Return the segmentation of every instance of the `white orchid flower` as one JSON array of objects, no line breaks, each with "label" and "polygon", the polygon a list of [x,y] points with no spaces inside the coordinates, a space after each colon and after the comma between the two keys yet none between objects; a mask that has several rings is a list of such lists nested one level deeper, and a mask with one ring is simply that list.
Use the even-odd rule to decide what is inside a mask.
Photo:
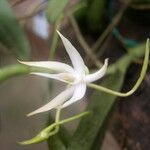
[{"label": "white orchid flower", "polygon": [[58,80],[64,82],[69,83],[69,87],[61,93],[48,103],[40,108],[28,114],[28,116],[30,116],[39,113],[51,110],[51,109],[56,108],[60,106],[64,108],[81,99],[84,97],[86,91],[87,83],[90,83],[95,81],[103,77],[106,72],[108,64],[108,59],[105,59],[104,65],[103,65],[101,69],[94,73],[90,74],[86,74],[87,69],[83,60],[81,56],[68,39],[67,39],[58,31],[57,31],[62,41],[71,60],[73,67],[70,66],[70,65],[55,61],[46,61],[30,62],[18,61],[21,63],[30,66],[34,66],[41,67],[53,70],[58,72],[57,74],[53,74],[37,72],[31,72],[31,74],[33,74],[41,76]]}]

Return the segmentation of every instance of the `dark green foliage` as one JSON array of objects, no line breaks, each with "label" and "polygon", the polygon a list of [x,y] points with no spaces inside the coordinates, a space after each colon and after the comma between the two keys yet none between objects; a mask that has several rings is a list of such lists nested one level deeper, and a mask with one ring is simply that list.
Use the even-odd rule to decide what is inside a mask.
[{"label": "dark green foliage", "polygon": [[54,24],[58,18],[59,18],[62,13],[68,2],[68,0],[50,0],[48,3],[47,13],[47,17],[50,23]]},{"label": "dark green foliage", "polygon": [[86,30],[91,32],[94,33],[99,32],[102,26],[102,21],[104,13],[105,8],[106,0],[92,0],[94,1],[88,0],[80,0],[80,3],[77,5],[83,5],[84,3],[85,7],[81,7],[81,9],[79,9],[79,10],[74,13],[76,14],[74,14],[76,18],[80,24],[80,25],[82,29],[82,25],[85,29],[86,26]]}]

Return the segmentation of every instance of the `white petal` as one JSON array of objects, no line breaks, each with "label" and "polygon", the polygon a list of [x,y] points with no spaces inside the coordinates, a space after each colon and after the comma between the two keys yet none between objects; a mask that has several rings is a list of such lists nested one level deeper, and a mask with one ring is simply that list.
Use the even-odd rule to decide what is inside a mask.
[{"label": "white petal", "polygon": [[29,73],[32,74],[45,77],[48,78],[55,79],[63,82],[68,83],[74,82],[74,76],[73,78],[72,74],[68,73],[64,73],[54,74],[44,73],[34,72]]},{"label": "white petal", "polygon": [[77,85],[76,85],[72,98],[63,104],[63,108],[66,107],[79,100],[82,98],[83,98],[84,94],[85,96],[86,88],[86,84],[85,83],[81,83]]},{"label": "white petal", "polygon": [[58,30],[57,32],[61,38],[63,43],[70,58],[74,68],[76,72],[83,75],[84,73],[85,75],[85,67],[84,62],[82,58],[78,52],[67,38],[65,38]]},{"label": "white petal", "polygon": [[61,72],[65,72],[74,73],[74,69],[70,66],[64,63],[59,62],[55,61],[23,61],[17,60],[21,63],[29,66],[41,67],[50,69],[56,71]]},{"label": "white petal", "polygon": [[74,89],[74,88],[72,85],[71,87],[62,92],[52,100],[50,102],[36,110],[28,114],[27,116],[36,115],[34,114],[45,112],[57,107],[61,105],[72,96]]},{"label": "white petal", "polygon": [[29,74],[32,74],[44,77],[58,80],[64,82],[68,83],[66,81],[60,78],[59,74],[55,74],[43,73],[42,73],[33,72]]},{"label": "white petal", "polygon": [[86,75],[85,78],[85,82],[90,83],[88,82],[93,82],[101,78],[105,75],[107,69],[108,63],[108,59],[105,59],[105,60],[104,64],[100,70],[92,74]]}]

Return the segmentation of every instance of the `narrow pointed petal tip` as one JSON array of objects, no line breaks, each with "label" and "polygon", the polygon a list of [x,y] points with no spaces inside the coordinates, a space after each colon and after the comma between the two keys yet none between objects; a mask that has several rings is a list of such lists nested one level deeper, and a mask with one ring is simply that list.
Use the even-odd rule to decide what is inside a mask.
[{"label": "narrow pointed petal tip", "polygon": [[62,39],[65,37],[57,30],[56,31],[61,38]]},{"label": "narrow pointed petal tip", "polygon": [[75,71],[79,74],[84,75],[85,75],[85,65],[83,60],[80,54],[79,53],[69,40],[65,37],[58,31],[57,32],[61,39],[68,54],[70,58]]},{"label": "narrow pointed petal tip", "polygon": [[31,112],[31,113],[26,114],[27,117],[33,116],[35,113]]},{"label": "narrow pointed petal tip", "polygon": [[45,112],[55,108],[61,105],[66,101],[72,96],[74,90],[74,86],[70,86],[72,87],[66,89],[66,90],[62,92],[53,99],[48,103],[36,110],[28,114],[27,115],[27,116],[31,116],[36,114]]},{"label": "narrow pointed petal tip", "polygon": [[[28,117],[38,114],[44,112],[49,111],[45,109],[46,110],[42,109],[41,108],[43,107],[40,108],[34,111],[27,114],[25,115]],[[49,110],[51,110],[50,108]]]},{"label": "narrow pointed petal tip", "polygon": [[17,59],[18,62],[25,65],[31,66],[31,62],[29,61],[24,61]]},{"label": "narrow pointed petal tip", "polygon": [[59,35],[60,37],[61,35],[61,34],[57,29],[56,31]]},{"label": "narrow pointed petal tip", "polygon": [[108,58],[106,58],[104,62],[104,66],[103,64],[102,68],[99,68],[101,69],[96,72],[88,75],[86,75],[85,80],[87,83],[93,82],[103,77],[105,74],[107,70],[108,64]]},{"label": "narrow pointed petal tip", "polygon": [[46,133],[45,136],[43,136],[40,134],[38,134],[38,135],[30,139],[25,141],[17,142],[18,144],[22,145],[26,145],[37,144],[42,142],[46,140],[47,140],[48,136]]},{"label": "narrow pointed petal tip", "polygon": [[149,48],[150,44],[149,46],[150,42],[149,37],[146,42],[146,44]]},{"label": "narrow pointed petal tip", "polygon": [[104,65],[107,65],[108,66],[109,57],[108,59],[107,57],[104,61]]},{"label": "narrow pointed petal tip", "polygon": [[26,62],[27,61],[22,61],[18,59],[17,60],[18,62],[22,64],[25,64]]}]

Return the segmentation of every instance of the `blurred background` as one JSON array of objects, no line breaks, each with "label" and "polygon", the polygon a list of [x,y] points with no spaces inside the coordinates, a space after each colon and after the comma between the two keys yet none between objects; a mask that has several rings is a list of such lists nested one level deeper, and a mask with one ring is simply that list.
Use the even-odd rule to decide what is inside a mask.
[{"label": "blurred background", "polygon": [[[56,34],[56,29],[61,31],[64,36],[68,38],[81,54],[85,61],[87,66],[92,70],[99,68],[102,64],[105,58],[109,58],[109,64],[115,63],[131,49],[146,41],[150,36],[150,0],[63,0],[58,2],[58,0],[7,0],[9,1],[0,0],[0,68],[17,63],[17,59],[24,60],[55,60],[71,64],[69,59],[62,44],[59,40]],[[58,94],[62,90],[65,85],[57,81],[52,81],[46,78],[30,75],[23,75],[11,78],[0,84],[0,149],[5,150],[41,150],[39,149],[48,150],[48,146],[47,142],[28,146],[20,146],[17,142],[31,138],[48,125],[49,116],[49,112],[33,116],[34,117],[27,117],[26,114],[40,107]],[[150,87],[150,75],[148,70],[146,77],[139,89],[134,95],[123,99],[123,101],[119,100],[112,106],[111,116],[108,116],[107,127],[106,131],[103,137],[101,150],[148,150],[150,145],[150,117],[150,95],[149,91]],[[122,91],[128,91],[135,83],[139,75],[142,65],[142,57],[134,60],[125,74],[124,84],[122,84]],[[92,95],[93,91],[89,89],[84,99],[63,110],[62,118],[75,115],[83,111],[90,101],[89,97]],[[64,126],[73,134],[79,121],[75,121]],[[95,144],[97,149],[101,149]],[[94,147],[90,150],[96,150]]]}]

